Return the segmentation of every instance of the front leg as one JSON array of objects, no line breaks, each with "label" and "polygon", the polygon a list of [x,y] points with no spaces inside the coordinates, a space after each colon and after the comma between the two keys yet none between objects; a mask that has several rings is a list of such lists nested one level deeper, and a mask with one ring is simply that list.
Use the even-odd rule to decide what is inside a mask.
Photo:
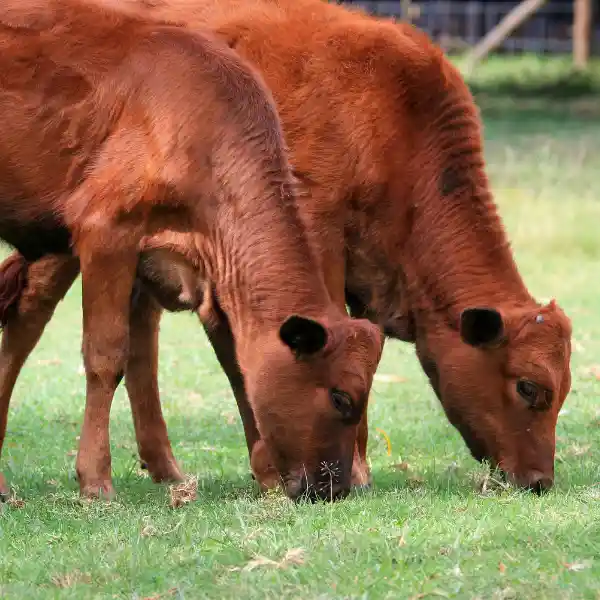
[{"label": "front leg", "polygon": [[77,247],[82,277],[83,299],[83,352],[87,383],[87,397],[76,467],[82,495],[87,497],[112,496],[111,461],[109,438],[109,422],[110,410],[115,390],[125,370],[128,355],[130,304],[138,257],[136,239],[102,227],[79,235]]},{"label": "front leg", "polygon": [[135,301],[131,306],[129,355],[125,375],[125,381],[131,405],[136,436],[140,458],[155,482],[174,482],[183,480],[183,475],[173,455],[161,407],[158,384],[159,326],[162,310],[154,298],[140,285],[137,291]]},{"label": "front leg", "polygon": [[[357,428],[357,438],[354,453],[351,480],[351,486],[359,488],[369,488],[372,484],[372,475],[367,460],[368,426],[368,416],[366,410]],[[358,319],[363,318],[374,320],[375,314],[355,295],[346,290],[345,294],[346,300],[351,316]],[[393,323],[398,327],[402,327],[402,331],[407,335],[410,321],[408,316],[397,320]],[[385,343],[385,337],[382,337],[381,353],[382,355]]]},{"label": "front leg", "polygon": [[372,483],[372,475],[367,460],[368,424],[367,413],[366,410],[357,428],[357,438],[355,446],[352,468],[351,479],[351,487],[366,489],[370,487]]},{"label": "front leg", "polygon": [[243,376],[239,368],[235,353],[235,342],[226,315],[217,309],[217,314],[208,321],[203,321],[203,326],[219,362],[229,381],[237,403],[244,429],[253,475],[263,490],[269,489],[279,486],[280,478],[273,464],[268,451],[258,432],[253,412],[247,398]]}]

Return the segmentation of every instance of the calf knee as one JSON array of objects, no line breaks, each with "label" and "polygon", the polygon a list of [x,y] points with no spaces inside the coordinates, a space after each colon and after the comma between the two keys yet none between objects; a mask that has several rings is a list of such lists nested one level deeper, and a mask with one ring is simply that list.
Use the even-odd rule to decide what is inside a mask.
[{"label": "calf knee", "polygon": [[123,376],[129,353],[129,341],[127,331],[103,332],[101,338],[89,336],[84,337],[83,349],[84,363],[88,379],[95,380],[104,386],[116,388]]}]

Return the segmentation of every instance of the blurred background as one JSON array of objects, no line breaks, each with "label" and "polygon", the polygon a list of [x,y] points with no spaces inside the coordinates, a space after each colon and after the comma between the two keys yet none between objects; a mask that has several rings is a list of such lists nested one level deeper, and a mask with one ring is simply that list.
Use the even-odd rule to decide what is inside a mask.
[{"label": "blurred background", "polygon": [[[496,28],[508,19],[513,25],[498,41],[497,49],[502,52],[527,52],[568,54],[574,51],[582,53],[581,59],[584,63],[590,51],[600,47],[600,15],[595,6],[596,0],[371,0],[343,0],[336,3],[357,5],[376,15],[396,17],[411,21],[420,28],[426,31],[439,43],[447,49],[465,50],[479,43]],[[573,48],[574,37],[577,47]]]},{"label": "blurred background", "polygon": [[597,0],[346,0],[337,0],[338,4],[358,6],[373,14],[410,22],[428,33],[459,65],[482,106],[489,100],[521,100],[536,101],[540,108],[560,108],[549,105],[554,101],[568,99],[572,110],[586,112],[591,116],[600,114],[600,9]]}]

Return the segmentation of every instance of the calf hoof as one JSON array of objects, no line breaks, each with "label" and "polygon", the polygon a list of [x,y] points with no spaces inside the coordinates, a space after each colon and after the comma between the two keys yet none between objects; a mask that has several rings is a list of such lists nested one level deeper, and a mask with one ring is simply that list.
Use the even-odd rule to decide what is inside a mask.
[{"label": "calf hoof", "polygon": [[260,472],[251,472],[252,478],[257,482],[262,492],[265,492],[273,489],[277,489],[281,485],[281,480],[279,474],[274,468],[270,467],[265,469]]},{"label": "calf hoof", "polygon": [[279,474],[273,465],[268,449],[261,439],[253,447],[250,459],[250,463],[253,479],[259,484],[261,491],[265,492],[271,489],[279,488],[281,481]]},{"label": "calf hoof", "polygon": [[4,476],[0,473],[0,502],[5,502],[8,500],[9,496],[9,489],[6,483]]},{"label": "calf hoof", "polygon": [[354,489],[367,489],[371,487],[372,483],[372,476],[367,466],[363,464],[359,465],[353,464],[351,479],[351,487]]},{"label": "calf hoof", "polygon": [[147,470],[149,473],[154,483],[182,483],[185,479],[184,475],[174,458],[166,458],[153,461],[147,460],[142,462],[142,469]]},{"label": "calf hoof", "polygon": [[115,498],[115,493],[111,481],[95,481],[97,482],[80,483],[80,497],[88,499],[100,499],[109,501]]},{"label": "calf hoof", "polygon": [[267,491],[279,488],[281,484],[281,480],[278,473],[274,472],[275,473],[262,474],[259,479],[255,478],[259,485],[262,492],[267,492]]}]

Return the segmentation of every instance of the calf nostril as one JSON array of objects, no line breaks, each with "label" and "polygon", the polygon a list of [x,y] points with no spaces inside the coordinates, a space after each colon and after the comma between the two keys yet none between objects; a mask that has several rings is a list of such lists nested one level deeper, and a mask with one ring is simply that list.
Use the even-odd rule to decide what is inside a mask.
[{"label": "calf nostril", "polygon": [[285,485],[286,493],[290,499],[296,502],[309,502],[314,503],[320,501],[336,501],[345,498],[350,492],[349,486],[329,481],[324,482],[314,481],[310,481],[304,474],[303,476],[287,480]]},{"label": "calf nostril", "polygon": [[539,495],[551,489],[553,485],[553,478],[547,476],[540,472],[535,472],[530,475],[529,479],[528,488],[535,493]]},{"label": "calf nostril", "polygon": [[285,486],[286,493],[289,498],[297,502],[305,500],[315,502],[315,491],[312,486],[309,485],[305,475],[296,478],[292,478],[286,481]]},{"label": "calf nostril", "polygon": [[338,486],[334,486],[332,497],[334,501],[342,500],[348,496],[350,491],[348,488],[340,485],[336,485]]},{"label": "calf nostril", "polygon": [[319,488],[319,496],[321,500],[326,501],[331,501],[333,502],[344,499],[349,494],[349,490],[347,487],[340,484],[332,484],[334,485],[329,484],[323,485]]}]

